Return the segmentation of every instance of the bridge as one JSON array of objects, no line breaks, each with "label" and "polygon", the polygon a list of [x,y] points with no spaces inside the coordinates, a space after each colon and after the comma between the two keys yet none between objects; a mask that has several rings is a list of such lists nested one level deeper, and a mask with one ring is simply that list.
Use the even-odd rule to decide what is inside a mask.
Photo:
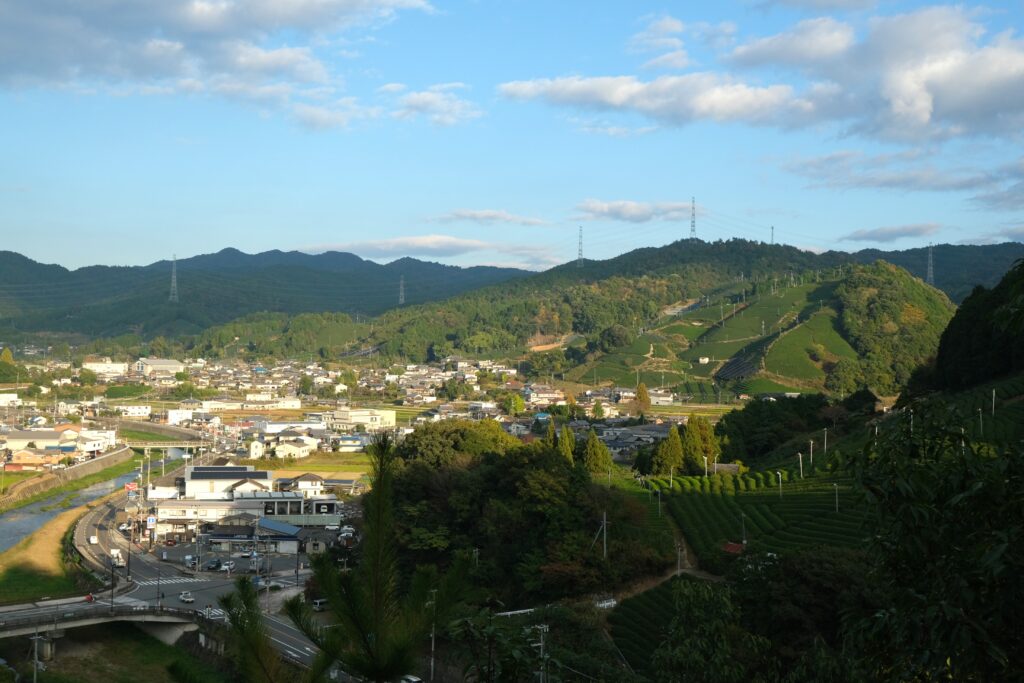
[{"label": "bridge", "polygon": [[51,634],[58,635],[69,629],[119,621],[142,622],[161,624],[193,625],[190,630],[194,630],[197,624],[209,621],[201,610],[197,610],[163,607],[159,608],[151,605],[112,605],[95,602],[69,605],[58,605],[51,608],[41,608],[14,614],[0,614],[0,639],[30,635]]},{"label": "bridge", "polygon": [[203,440],[162,441],[136,440],[128,440],[124,442],[128,447],[138,449],[158,449],[162,450],[174,448],[187,449],[202,447],[209,447],[209,443]]}]

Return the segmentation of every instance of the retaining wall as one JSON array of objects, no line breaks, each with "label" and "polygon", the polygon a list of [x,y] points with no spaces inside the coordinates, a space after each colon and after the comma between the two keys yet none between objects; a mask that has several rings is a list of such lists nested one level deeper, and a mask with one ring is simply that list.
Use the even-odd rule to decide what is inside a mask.
[{"label": "retaining wall", "polygon": [[133,451],[126,447],[121,447],[116,450],[92,460],[61,470],[56,473],[50,472],[16,483],[9,488],[6,495],[0,496],[0,510],[8,509],[21,501],[49,490],[96,473],[102,470],[130,460],[134,455]]}]

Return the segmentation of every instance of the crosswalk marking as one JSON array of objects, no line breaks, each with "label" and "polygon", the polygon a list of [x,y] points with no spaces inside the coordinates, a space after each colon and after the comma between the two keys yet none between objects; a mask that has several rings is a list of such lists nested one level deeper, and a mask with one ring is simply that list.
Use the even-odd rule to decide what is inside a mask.
[{"label": "crosswalk marking", "polygon": [[202,583],[206,581],[205,579],[190,577],[165,577],[167,578],[140,580],[134,582],[140,586],[147,586],[164,585],[188,583]]}]

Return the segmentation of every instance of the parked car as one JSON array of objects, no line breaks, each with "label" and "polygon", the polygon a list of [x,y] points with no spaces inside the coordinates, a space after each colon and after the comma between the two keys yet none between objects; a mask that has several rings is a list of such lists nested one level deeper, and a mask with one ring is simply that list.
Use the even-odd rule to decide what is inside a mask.
[{"label": "parked car", "polygon": [[234,570],[236,565],[233,560],[227,560],[220,564],[219,570],[223,571],[230,571]]},{"label": "parked car", "polygon": [[312,602],[312,607],[313,611],[321,612],[326,610],[327,605],[328,601],[324,597],[319,599],[314,599]]},{"label": "parked car", "polygon": [[210,560],[206,563],[205,568],[208,571],[215,571],[221,569],[221,561],[215,558]]},{"label": "parked car", "polygon": [[176,540],[174,539],[166,539],[165,542],[165,546],[170,547],[176,546],[177,544]]},{"label": "parked car", "polygon": [[179,593],[178,599],[182,602],[190,604],[194,602],[194,598],[190,591],[183,591]]},{"label": "parked car", "polygon": [[125,523],[121,523],[118,527],[118,531],[124,532],[129,531],[130,527],[130,526],[126,521]]}]

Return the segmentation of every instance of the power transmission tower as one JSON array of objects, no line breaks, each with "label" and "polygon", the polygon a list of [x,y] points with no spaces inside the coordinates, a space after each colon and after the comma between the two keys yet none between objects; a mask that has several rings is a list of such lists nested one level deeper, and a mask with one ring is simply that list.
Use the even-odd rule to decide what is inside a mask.
[{"label": "power transmission tower", "polygon": [[582,268],[584,264],[583,261],[583,231],[582,226],[579,226],[578,239],[578,254],[577,267]]},{"label": "power transmission tower", "polygon": [[404,305],[405,303],[405,296],[404,275],[400,276],[399,297],[399,306]]},{"label": "power transmission tower", "polygon": [[691,197],[691,213],[690,232],[689,239],[696,239],[697,237],[696,228],[695,197]]},{"label": "power transmission tower", "polygon": [[169,297],[169,303],[178,303],[179,299],[177,286],[176,267],[176,255],[172,255],[172,266],[171,281]]},{"label": "power transmission tower", "polygon": [[926,280],[927,284],[934,286],[934,278],[933,255],[933,248],[932,244],[929,244],[927,254],[927,271]]},{"label": "power transmission tower", "polygon": [[773,245],[774,243],[774,226],[771,226],[771,233],[770,244]]}]

